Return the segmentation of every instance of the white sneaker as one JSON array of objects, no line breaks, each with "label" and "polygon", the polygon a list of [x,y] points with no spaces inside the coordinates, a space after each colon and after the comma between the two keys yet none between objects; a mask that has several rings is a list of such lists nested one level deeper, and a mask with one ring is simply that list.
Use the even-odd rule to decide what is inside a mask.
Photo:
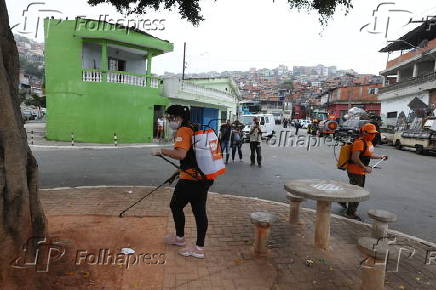
[{"label": "white sneaker", "polygon": [[165,238],[165,243],[169,245],[184,246],[186,245],[185,239],[184,237],[180,238],[175,235],[176,234],[170,234],[172,235],[167,235]]},{"label": "white sneaker", "polygon": [[204,249],[200,249],[196,246],[191,246],[193,247],[187,247],[180,250],[177,252],[181,255],[187,257],[191,256],[197,258],[201,259],[205,258],[205,253]]}]

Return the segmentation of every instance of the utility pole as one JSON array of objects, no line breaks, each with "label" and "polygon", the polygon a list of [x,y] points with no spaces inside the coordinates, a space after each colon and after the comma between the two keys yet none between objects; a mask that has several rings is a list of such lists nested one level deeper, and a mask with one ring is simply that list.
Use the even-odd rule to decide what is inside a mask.
[{"label": "utility pole", "polygon": [[183,64],[182,77],[182,81],[184,80],[185,76],[185,70],[186,64],[185,60],[186,52],[186,42],[184,42],[183,60]]}]

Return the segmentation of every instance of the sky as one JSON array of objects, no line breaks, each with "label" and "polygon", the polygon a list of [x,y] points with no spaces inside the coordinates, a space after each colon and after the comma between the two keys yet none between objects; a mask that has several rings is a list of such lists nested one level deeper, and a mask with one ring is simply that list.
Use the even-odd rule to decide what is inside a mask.
[{"label": "sky", "polygon": [[[151,11],[144,15],[133,15],[125,16],[117,12],[115,8],[108,4],[101,4],[95,7],[90,6],[86,0],[38,0],[34,1],[20,0],[6,0],[11,26],[15,33],[33,31],[25,36],[43,43],[43,32],[40,24],[37,38],[34,33],[38,16],[42,18],[49,16],[73,19],[77,16],[98,19],[100,15],[108,15],[114,19],[134,20],[155,19],[165,19],[159,27],[166,29],[146,32],[174,43],[174,51],[153,58],[152,72],[158,74],[166,72],[182,73],[183,43],[187,45],[186,61],[187,65],[186,73],[194,73],[214,71],[248,70],[253,67],[273,69],[282,63],[290,68],[294,66],[335,65],[340,69],[353,69],[358,72],[377,74],[385,68],[388,54],[377,52],[390,41],[395,40],[420,24],[408,23],[410,19],[419,20],[436,14],[436,4],[434,0],[391,0],[387,1],[375,0],[353,0],[354,7],[347,16],[342,8],[337,11],[326,27],[321,26],[316,12],[290,10],[286,0],[201,0],[200,4],[204,20],[196,27],[179,16],[176,8],[171,11]],[[23,29],[24,18],[21,13],[31,2],[39,2],[44,4],[33,5],[26,14],[28,18],[28,28]],[[62,14],[53,11],[39,12],[44,9],[60,11]],[[395,4],[382,4],[373,15],[379,4],[388,2]]]}]

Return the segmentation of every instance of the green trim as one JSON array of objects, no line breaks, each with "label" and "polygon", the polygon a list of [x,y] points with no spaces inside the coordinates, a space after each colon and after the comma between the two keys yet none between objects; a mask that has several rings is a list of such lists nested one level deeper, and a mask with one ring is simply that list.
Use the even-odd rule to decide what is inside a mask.
[{"label": "green trim", "polygon": [[107,42],[105,41],[101,43],[101,49],[102,47],[101,54],[101,69],[103,72],[108,70],[108,55]]}]

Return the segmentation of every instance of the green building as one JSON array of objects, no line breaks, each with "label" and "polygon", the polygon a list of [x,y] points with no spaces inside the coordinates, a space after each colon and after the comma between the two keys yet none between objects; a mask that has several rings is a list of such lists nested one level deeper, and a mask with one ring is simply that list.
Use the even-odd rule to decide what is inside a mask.
[{"label": "green building", "polygon": [[157,117],[169,103],[168,98],[161,95],[162,81],[151,74],[152,58],[159,55],[173,50],[173,44],[150,35],[142,31],[101,21],[80,19],[63,21],[55,19],[46,19],[44,23],[45,41],[45,73],[47,109],[47,139],[69,141],[73,133],[76,141],[96,143],[112,143],[115,133],[120,143],[130,143],[151,142],[153,138],[153,129]]}]

